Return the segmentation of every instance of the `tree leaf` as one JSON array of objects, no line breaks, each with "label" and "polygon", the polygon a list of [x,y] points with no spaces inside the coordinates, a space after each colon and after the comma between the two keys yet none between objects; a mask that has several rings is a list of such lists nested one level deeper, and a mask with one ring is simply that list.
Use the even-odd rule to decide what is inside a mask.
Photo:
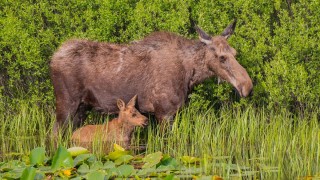
[{"label": "tree leaf", "polygon": [[33,149],[30,154],[30,163],[32,166],[35,165],[42,165],[45,158],[45,148],[41,147],[36,147],[38,148]]}]

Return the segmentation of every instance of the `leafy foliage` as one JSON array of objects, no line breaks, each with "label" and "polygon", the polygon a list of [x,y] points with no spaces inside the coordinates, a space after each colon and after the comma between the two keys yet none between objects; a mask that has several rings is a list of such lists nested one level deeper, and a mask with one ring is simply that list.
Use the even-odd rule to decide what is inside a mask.
[{"label": "leafy foliage", "polygon": [[320,50],[319,46],[320,34],[319,1],[268,1],[264,0],[256,1],[226,1],[222,0],[210,1],[206,0],[192,1],[158,1],[136,0],[80,1],[65,1],[61,0],[32,2],[8,0],[0,2],[0,60],[0,94],[1,102],[15,103],[21,99],[26,99],[36,102],[53,103],[52,87],[49,77],[48,64],[53,53],[62,42],[70,38],[83,38],[120,43],[138,40],[150,32],[160,30],[175,32],[189,38],[197,36],[193,28],[194,22],[213,35],[218,35],[233,19],[238,18],[238,24],[235,34],[229,39],[230,43],[238,52],[238,60],[248,71],[254,82],[254,96],[249,99],[240,101],[230,86],[225,84],[219,85],[213,80],[209,81],[195,89],[194,100],[199,100],[199,104],[210,102],[216,105],[223,104],[232,104],[236,106],[247,104],[266,105],[270,108],[287,108],[294,111],[318,105],[320,101],[318,97],[320,90],[320,64],[319,59]]},{"label": "leafy foliage", "polygon": [[[64,147],[60,146],[51,161],[45,161],[39,162],[37,167],[35,164],[28,164],[21,161],[12,161],[0,163],[0,178],[29,179],[61,178],[95,179],[101,179],[124,178],[133,177],[137,179],[152,177],[173,179],[173,177],[181,178],[192,177],[202,177],[202,171],[198,167],[189,165],[188,167],[181,165],[173,158],[168,155],[163,156],[161,152],[158,152],[147,155],[142,159],[138,157],[132,157],[130,161],[131,164],[118,164],[115,162],[128,154],[120,156],[114,161],[109,159],[107,155],[105,159],[100,161],[95,158],[95,155],[88,153],[88,151],[82,151],[82,153],[73,158],[70,154],[77,154],[81,148],[77,147],[66,150]],[[30,159],[42,159],[43,155],[43,148],[39,147],[32,150],[32,152],[36,152],[40,151],[42,153],[30,153]],[[114,152],[125,151],[123,150],[114,148]],[[140,163],[144,163],[141,170],[141,166]],[[193,159],[197,159],[194,157],[187,157]],[[212,178],[216,177],[220,176],[212,176]],[[210,176],[203,176],[208,178]]]}]

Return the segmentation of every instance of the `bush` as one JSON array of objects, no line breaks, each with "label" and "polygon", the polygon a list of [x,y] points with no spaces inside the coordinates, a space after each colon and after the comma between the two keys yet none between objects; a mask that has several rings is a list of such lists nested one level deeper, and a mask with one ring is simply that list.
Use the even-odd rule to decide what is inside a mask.
[{"label": "bush", "polygon": [[226,84],[218,85],[214,79],[208,81],[195,89],[194,101],[204,102],[209,101],[215,104],[232,104],[236,106],[251,104],[258,106],[266,105],[270,108],[288,108],[294,111],[298,109],[319,105],[320,83],[320,50],[319,46],[320,32],[320,1],[269,1],[265,0],[253,1],[227,1],[221,0],[211,1],[205,0],[193,1],[189,0],[161,1],[134,0],[82,1],[65,1],[61,0],[49,1],[39,0],[35,2],[9,0],[0,2],[0,97],[7,102],[16,102],[20,99],[27,99],[31,101],[44,103],[53,102],[52,86],[50,82],[48,64],[53,53],[62,42],[71,38],[83,38],[120,43],[137,40],[153,31],[162,30],[174,32],[189,38],[196,38],[197,36],[193,28],[194,22],[213,35],[219,34],[233,19],[237,18],[238,22],[235,34],[229,40],[230,44],[238,51],[238,61],[246,68],[254,83],[254,96],[245,100],[239,100],[231,86]]}]

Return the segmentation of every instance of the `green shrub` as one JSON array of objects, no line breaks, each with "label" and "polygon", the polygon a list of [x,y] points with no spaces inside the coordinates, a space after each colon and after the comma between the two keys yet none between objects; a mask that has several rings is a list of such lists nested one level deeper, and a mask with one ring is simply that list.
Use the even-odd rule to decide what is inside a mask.
[{"label": "green shrub", "polygon": [[122,43],[140,39],[148,33],[159,30],[175,32],[189,38],[198,38],[192,25],[197,24],[212,35],[219,35],[227,25],[237,17],[238,23],[235,33],[229,40],[230,44],[238,51],[237,59],[247,70],[254,83],[254,94],[251,98],[239,100],[233,88],[227,84],[217,84],[215,79],[209,80],[195,89],[193,97],[201,102],[209,101],[215,104],[231,104],[235,106],[251,104],[258,106],[266,105],[270,108],[288,108],[294,111],[298,109],[319,105],[320,83],[320,49],[319,45],[320,35],[320,1],[270,1],[264,0],[254,1],[236,0],[230,1],[218,0],[214,1],[204,0],[195,1],[169,0],[163,1],[131,0],[83,1],[65,1],[61,0],[49,1],[39,0],[35,2],[7,0],[0,3],[0,97],[9,103],[16,102],[22,99],[43,103],[53,102],[52,87],[49,76],[49,66],[50,57],[62,42],[71,38],[83,38],[95,40]]}]

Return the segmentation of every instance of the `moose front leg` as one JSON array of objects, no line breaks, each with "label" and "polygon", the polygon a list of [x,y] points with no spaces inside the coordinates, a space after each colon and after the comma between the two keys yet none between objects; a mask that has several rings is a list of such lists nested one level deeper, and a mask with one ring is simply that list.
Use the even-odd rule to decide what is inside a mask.
[{"label": "moose front leg", "polygon": [[169,128],[171,131],[174,121],[175,115],[179,108],[176,104],[165,102],[164,102],[157,104],[155,107],[155,117],[157,121],[160,126],[161,132],[165,132],[165,129]]}]

